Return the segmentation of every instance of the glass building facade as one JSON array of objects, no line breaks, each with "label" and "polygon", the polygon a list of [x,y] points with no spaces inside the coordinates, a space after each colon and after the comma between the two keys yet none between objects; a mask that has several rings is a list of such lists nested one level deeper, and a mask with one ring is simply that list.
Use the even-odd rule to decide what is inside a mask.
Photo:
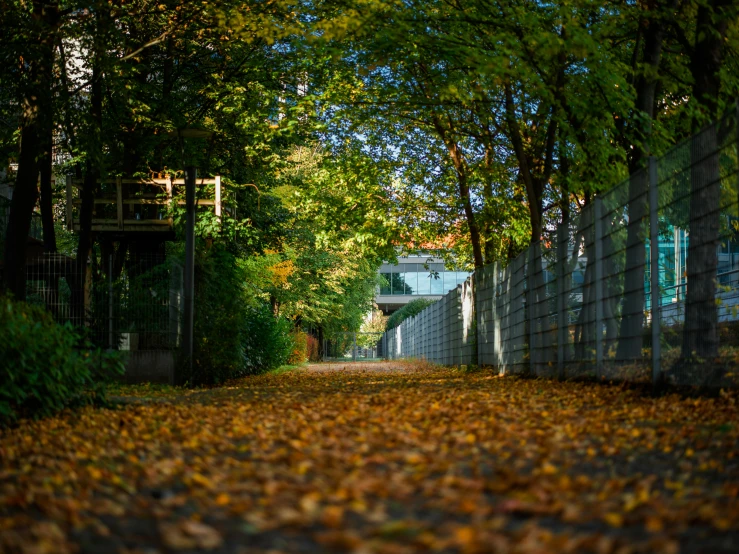
[{"label": "glass building facade", "polygon": [[382,279],[379,294],[383,296],[412,295],[443,295],[465,281],[470,274],[469,272],[444,270],[444,263],[400,263],[394,266],[383,266],[380,275]]}]

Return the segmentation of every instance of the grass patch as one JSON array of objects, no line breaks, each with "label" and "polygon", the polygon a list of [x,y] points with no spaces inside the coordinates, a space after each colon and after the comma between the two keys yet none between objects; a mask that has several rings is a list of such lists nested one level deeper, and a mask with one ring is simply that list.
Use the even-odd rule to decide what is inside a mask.
[{"label": "grass patch", "polygon": [[299,364],[288,364],[280,366],[272,370],[267,371],[266,373],[272,375],[279,375],[291,372],[302,368],[309,364],[308,362],[304,362]]}]

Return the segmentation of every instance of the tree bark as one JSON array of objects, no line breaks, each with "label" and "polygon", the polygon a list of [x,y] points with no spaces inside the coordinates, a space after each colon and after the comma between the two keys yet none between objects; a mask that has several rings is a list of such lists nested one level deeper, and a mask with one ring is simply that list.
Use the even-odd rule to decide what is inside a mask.
[{"label": "tree bark", "polygon": [[[687,265],[686,315],[681,356],[685,359],[704,359],[717,357],[719,344],[716,298],[717,290],[716,277],[718,258],[720,203],[720,176],[718,130],[714,125],[694,137],[691,150],[692,165],[691,174],[689,241]],[[715,0],[699,6],[696,22],[695,47],[691,63],[691,71],[694,82],[692,96],[703,113],[693,120],[693,132],[697,133],[705,120],[717,117],[720,82],[719,73],[724,57],[724,38],[727,32],[728,20],[723,10],[731,5],[731,0]]]},{"label": "tree bark", "polygon": [[102,33],[102,14],[98,13],[96,23],[91,81],[90,104],[90,123],[86,146],[87,154],[84,179],[81,192],[80,225],[76,256],[76,273],[72,290],[72,316],[75,324],[81,326],[85,324],[88,300],[87,295],[87,288],[89,267],[88,260],[93,245],[92,228],[92,222],[94,207],[94,200],[97,190],[102,160],[102,58],[103,54]]},{"label": "tree bark", "polygon": [[53,169],[53,161],[52,157],[53,145],[53,126],[52,121],[46,121],[43,126],[43,153],[40,165],[40,207],[42,223],[44,248],[46,252],[53,253],[57,251],[57,247],[54,224],[52,179]]},{"label": "tree bark", "polygon": [[33,212],[38,196],[39,162],[43,147],[43,123],[54,114],[44,112],[51,105],[45,98],[51,94],[49,74],[59,17],[57,2],[35,0],[31,9],[29,41],[37,55],[30,54],[25,59],[23,96],[20,100],[21,118],[20,148],[18,160],[18,170],[11,204],[5,243],[2,288],[20,299],[24,299],[26,290],[26,264],[27,240],[30,230]]},{"label": "tree bark", "polygon": [[649,139],[651,132],[651,124],[655,117],[655,94],[658,81],[658,71],[661,60],[664,32],[664,23],[660,17],[655,17],[655,12],[660,9],[673,10],[677,1],[672,0],[661,5],[656,1],[647,5],[652,17],[645,18],[643,31],[644,49],[642,61],[645,67],[641,72],[636,84],[635,112],[648,121],[646,128],[635,128],[636,138],[629,164],[630,173],[628,210],[629,218],[627,227],[626,256],[624,272],[624,301],[622,309],[616,358],[622,362],[642,358],[644,313],[645,305],[644,279],[646,262],[646,223],[648,215],[648,181],[645,173],[640,171],[650,150]]},{"label": "tree bark", "polygon": [[434,115],[433,124],[435,129],[446,146],[455,169],[457,177],[458,190],[465,214],[473,252],[474,267],[477,269],[483,267],[484,263],[480,233],[475,216],[471,201],[468,177],[468,170],[464,155],[460,146],[451,136],[450,130],[444,127],[438,117]]}]

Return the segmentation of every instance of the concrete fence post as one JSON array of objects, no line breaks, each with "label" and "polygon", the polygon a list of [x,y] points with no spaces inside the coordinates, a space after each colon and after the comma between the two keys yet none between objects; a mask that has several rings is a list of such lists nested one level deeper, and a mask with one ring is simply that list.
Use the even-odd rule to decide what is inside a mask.
[{"label": "concrete fence post", "polygon": [[568,325],[567,316],[567,287],[565,287],[567,255],[567,250],[569,230],[566,225],[558,225],[557,230],[557,245],[556,247],[557,263],[557,366],[559,379],[564,379],[565,375],[565,352],[566,346]]},{"label": "concrete fence post", "polygon": [[603,238],[602,215],[602,199],[596,196],[594,200],[594,221],[593,219],[595,237],[594,250],[594,266],[595,272],[594,276],[595,296],[595,333],[596,365],[596,375],[598,380],[602,380],[603,374],[603,281]]},{"label": "concrete fence post", "polygon": [[497,261],[493,267],[492,274],[493,272],[492,287],[490,292],[491,304],[491,317],[493,333],[493,358],[494,364],[500,373],[501,361],[501,328],[500,315],[498,309],[498,284],[499,286],[500,268]]},{"label": "concrete fence post", "polygon": [[661,327],[660,310],[659,257],[658,214],[658,169],[656,157],[649,157],[648,174],[650,225],[650,282],[652,353],[652,382],[655,387],[659,382],[661,374],[661,356],[660,333]]}]

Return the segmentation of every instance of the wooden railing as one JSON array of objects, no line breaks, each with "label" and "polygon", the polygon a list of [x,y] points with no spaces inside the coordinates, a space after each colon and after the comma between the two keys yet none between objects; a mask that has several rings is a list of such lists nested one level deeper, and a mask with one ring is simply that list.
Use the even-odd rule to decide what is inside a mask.
[{"label": "wooden railing", "polygon": [[[171,232],[174,224],[168,212],[173,202],[179,205],[185,205],[184,190],[184,178],[174,178],[130,179],[118,178],[97,181],[102,192],[94,200],[92,231],[120,233],[137,232]],[[74,179],[68,176],[66,183],[66,209],[67,229],[75,231],[80,231],[79,211],[82,201],[77,191],[81,191],[83,179]],[[213,206],[216,217],[220,218],[222,212],[220,175],[213,178],[197,178],[196,188],[214,184],[214,195],[210,198],[203,198],[203,194],[197,194],[196,206]],[[110,211],[109,206],[115,206],[115,215]]]}]

